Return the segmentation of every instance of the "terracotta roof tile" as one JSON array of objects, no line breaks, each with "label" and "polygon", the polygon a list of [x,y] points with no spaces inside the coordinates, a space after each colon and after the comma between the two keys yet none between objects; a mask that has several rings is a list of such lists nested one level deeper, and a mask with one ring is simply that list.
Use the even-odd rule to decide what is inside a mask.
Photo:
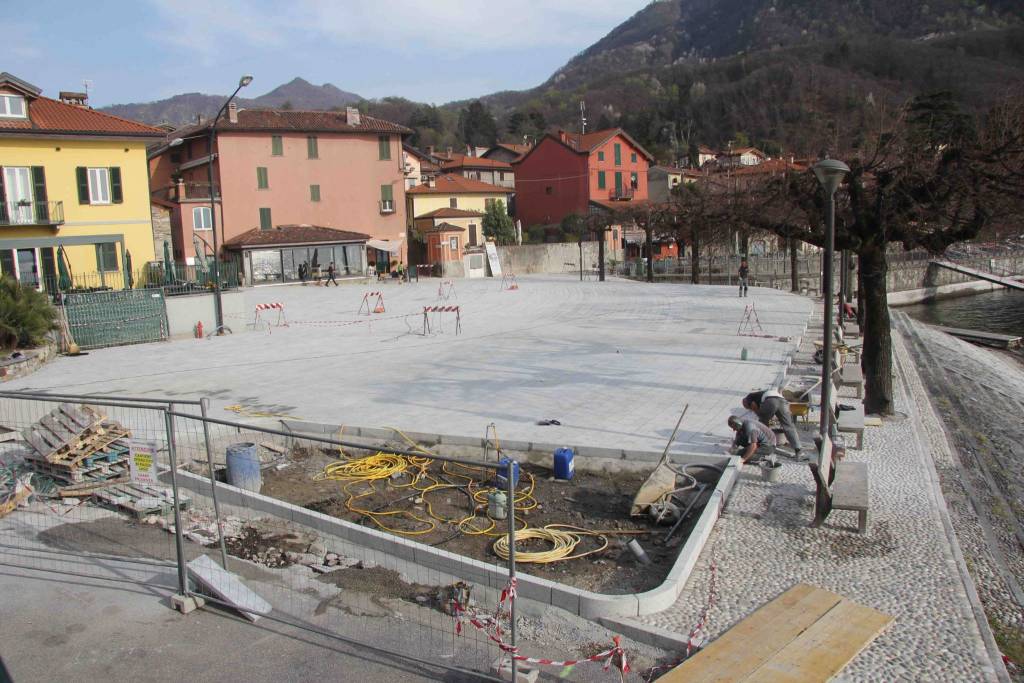
[{"label": "terracotta roof tile", "polygon": [[476,211],[445,207],[420,215],[415,218],[419,219],[450,218],[460,218],[483,217],[483,213]]},{"label": "terracotta roof tile", "polygon": [[457,232],[466,232],[465,228],[444,222],[439,224],[427,227],[418,227],[417,230],[423,234]]},{"label": "terracotta roof tile", "polygon": [[371,238],[367,234],[315,225],[281,225],[269,230],[255,228],[224,242],[224,248],[235,248],[259,246],[267,246],[306,245],[346,242],[365,242]]},{"label": "terracotta roof tile", "polygon": [[[413,130],[392,122],[360,114],[360,125],[349,125],[347,112],[278,110],[274,109],[239,109],[237,113],[238,123],[231,123],[225,114],[217,123],[217,131],[264,131],[268,130],[281,131],[334,133],[411,134]],[[199,124],[193,124],[175,131],[168,137],[181,137],[210,127],[210,121]]]},{"label": "terracotta roof tile", "polygon": [[432,187],[428,184],[420,184],[406,191],[407,195],[428,194],[510,194],[511,190],[457,175],[446,174],[439,176],[434,180],[436,186]]},{"label": "terracotta roof tile", "polygon": [[31,135],[61,134],[68,135],[109,135],[152,138],[161,138],[166,135],[165,131],[144,124],[90,109],[66,104],[57,100],[43,97],[28,100],[28,118],[22,119],[0,118],[0,130],[7,134],[12,133]]}]

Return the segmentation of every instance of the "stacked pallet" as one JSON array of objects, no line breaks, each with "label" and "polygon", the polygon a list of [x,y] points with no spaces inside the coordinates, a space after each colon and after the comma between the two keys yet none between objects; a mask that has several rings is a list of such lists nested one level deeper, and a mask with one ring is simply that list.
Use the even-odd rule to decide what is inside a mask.
[{"label": "stacked pallet", "polygon": [[[163,487],[143,486],[129,482],[129,446],[130,430],[90,406],[62,404],[21,433],[33,450],[24,457],[33,470],[65,485],[56,490],[59,497],[89,499],[139,518],[152,514],[165,514],[173,509],[173,496]],[[180,496],[180,509],[187,509],[189,500]]]}]

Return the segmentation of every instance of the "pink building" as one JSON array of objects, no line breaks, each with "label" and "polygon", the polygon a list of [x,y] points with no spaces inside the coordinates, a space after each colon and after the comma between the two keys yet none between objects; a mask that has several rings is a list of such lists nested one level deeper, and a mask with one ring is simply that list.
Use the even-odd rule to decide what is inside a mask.
[{"label": "pink building", "polygon": [[[314,226],[369,236],[360,262],[353,260],[350,240],[338,245],[345,251],[347,265],[340,274],[363,274],[368,267],[387,272],[393,263],[406,262],[406,209],[402,137],[412,131],[395,123],[362,115],[354,108],[339,112],[267,110],[263,109],[237,110],[232,106],[217,125],[214,155],[214,190],[221,258],[240,258],[249,283],[298,282],[302,244],[279,249],[260,240],[234,240],[252,230],[272,230],[280,226]],[[173,203],[172,226],[175,259],[188,262],[197,256],[196,244],[210,255],[212,246],[210,187],[207,179],[209,122],[177,129],[149,153],[151,185],[154,196]],[[317,242],[320,266],[328,266],[320,254],[331,253],[330,246]]]}]

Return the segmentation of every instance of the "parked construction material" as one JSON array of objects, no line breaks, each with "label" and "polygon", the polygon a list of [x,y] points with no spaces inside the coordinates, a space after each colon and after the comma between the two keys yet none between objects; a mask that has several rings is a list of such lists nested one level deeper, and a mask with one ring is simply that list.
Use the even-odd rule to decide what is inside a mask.
[{"label": "parked construction material", "polygon": [[187,564],[190,576],[203,587],[208,590],[217,598],[238,610],[246,618],[255,623],[262,615],[270,614],[272,608],[271,604],[252,591],[233,574],[220,567],[206,555],[202,555]]},{"label": "parked construction material", "polygon": [[684,408],[663,452],[662,457],[652,473],[641,486],[633,501],[631,509],[631,516],[638,516],[644,514],[649,506],[671,494],[676,489],[676,473],[667,464],[669,451],[689,407],[688,403]]}]

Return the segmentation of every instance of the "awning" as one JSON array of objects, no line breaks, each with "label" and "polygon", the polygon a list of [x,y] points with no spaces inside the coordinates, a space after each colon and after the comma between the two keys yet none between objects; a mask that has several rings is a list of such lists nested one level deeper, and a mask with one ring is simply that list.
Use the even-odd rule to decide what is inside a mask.
[{"label": "awning", "polygon": [[366,246],[393,254],[400,253],[404,240],[404,239],[392,240],[383,240],[371,239],[366,242]]}]

